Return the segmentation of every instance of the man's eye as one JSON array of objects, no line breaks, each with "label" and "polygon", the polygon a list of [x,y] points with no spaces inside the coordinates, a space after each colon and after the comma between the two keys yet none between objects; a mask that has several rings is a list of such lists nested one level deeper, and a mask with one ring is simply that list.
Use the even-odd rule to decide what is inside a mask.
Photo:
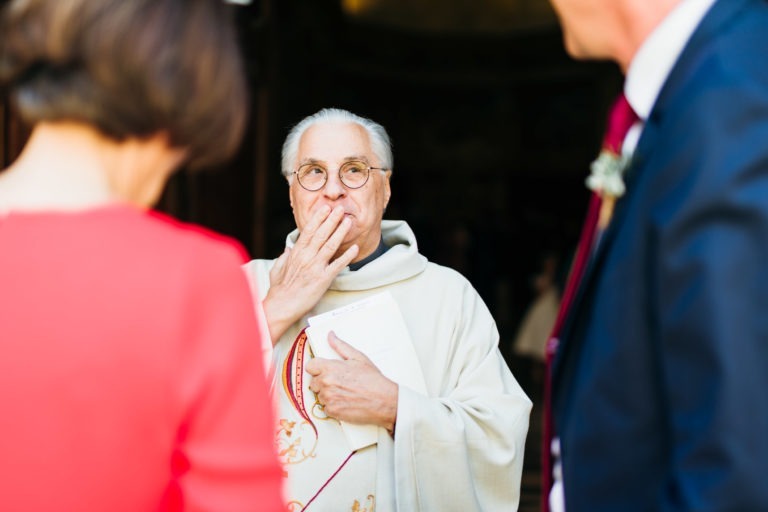
[{"label": "man's eye", "polygon": [[318,176],[316,175],[321,175],[325,172],[323,168],[319,167],[310,167],[306,169],[305,169],[303,173],[304,176],[313,175]]}]

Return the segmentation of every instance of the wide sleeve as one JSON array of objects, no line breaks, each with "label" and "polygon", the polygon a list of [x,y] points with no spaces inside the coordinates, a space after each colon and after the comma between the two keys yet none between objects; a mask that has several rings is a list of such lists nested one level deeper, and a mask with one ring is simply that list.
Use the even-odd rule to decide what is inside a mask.
[{"label": "wide sleeve", "polygon": [[653,318],[664,389],[658,398],[668,413],[671,470],[659,510],[768,510],[768,487],[764,481],[768,449],[768,402],[761,394],[768,386],[768,148],[768,93],[765,88],[739,87],[734,79],[726,91],[692,98],[676,120],[680,127],[679,150],[665,171],[678,183],[657,207],[656,237],[660,240],[651,273],[658,307]]},{"label": "wide sleeve", "polygon": [[268,384],[273,382],[275,370],[273,363],[273,341],[270,335],[265,313],[262,302],[268,292],[270,283],[269,278],[269,271],[274,263],[274,260],[252,260],[243,265],[242,268],[246,276],[253,299],[256,314],[260,330],[259,336],[263,362]]},{"label": "wide sleeve", "polygon": [[430,343],[435,367],[430,369],[431,379],[441,375],[437,389],[432,382],[433,396],[428,397],[400,386],[395,439],[395,460],[396,497],[398,510],[460,511],[465,512],[515,510],[519,502],[524,449],[532,404],[512,375],[498,348],[498,332],[488,309],[467,281],[457,290],[441,290],[439,294],[445,297],[459,296],[459,301],[447,300],[436,316],[427,321],[435,331]]},{"label": "wide sleeve", "polygon": [[184,511],[284,511],[282,500],[282,476],[274,446],[274,412],[268,395],[260,349],[260,333],[248,284],[240,266],[241,262],[235,251],[227,251],[199,264],[190,280],[186,315],[188,328],[183,347],[178,356],[177,368],[181,381],[179,394],[182,408],[182,421],[173,462],[175,490],[169,493],[170,501],[182,500]]}]

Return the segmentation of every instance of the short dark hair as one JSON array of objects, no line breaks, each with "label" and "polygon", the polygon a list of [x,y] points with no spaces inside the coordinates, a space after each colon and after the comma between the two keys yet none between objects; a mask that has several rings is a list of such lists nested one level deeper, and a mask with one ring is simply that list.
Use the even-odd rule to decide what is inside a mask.
[{"label": "short dark hair", "polygon": [[173,146],[189,150],[188,167],[201,167],[219,163],[232,156],[239,147],[248,115],[248,91],[231,6],[219,0],[13,0],[5,5],[0,20],[0,86],[8,90],[13,103],[23,120],[29,123],[68,120],[88,123],[116,141],[133,136],[142,137],[163,131],[167,133]]}]

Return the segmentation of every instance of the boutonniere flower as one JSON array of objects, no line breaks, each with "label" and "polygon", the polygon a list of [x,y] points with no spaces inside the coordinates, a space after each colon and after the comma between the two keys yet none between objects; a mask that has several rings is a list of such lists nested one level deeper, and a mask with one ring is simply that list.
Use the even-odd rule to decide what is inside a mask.
[{"label": "boutonniere flower", "polygon": [[623,178],[625,172],[630,163],[631,157],[619,155],[609,150],[603,150],[590,166],[591,173],[586,180],[587,187],[604,197],[609,196],[615,199],[623,195],[626,189]]},{"label": "boutonniere flower", "polygon": [[586,181],[587,187],[600,195],[602,199],[598,219],[598,228],[603,231],[608,225],[612,216],[616,200],[625,193],[626,188],[624,183],[623,176],[631,160],[631,156],[620,155],[608,149],[604,149],[590,166],[591,172]]}]

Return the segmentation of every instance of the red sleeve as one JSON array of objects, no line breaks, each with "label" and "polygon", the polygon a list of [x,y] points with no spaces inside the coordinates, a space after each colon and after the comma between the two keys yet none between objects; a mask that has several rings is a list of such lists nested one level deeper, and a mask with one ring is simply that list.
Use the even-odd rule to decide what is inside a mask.
[{"label": "red sleeve", "polygon": [[[274,447],[274,425],[273,412],[262,365],[258,325],[251,296],[246,279],[240,267],[241,259],[232,247],[220,245],[226,249],[223,255],[220,250],[211,261],[197,261],[190,280],[187,316],[193,321],[185,323],[186,335],[179,356],[178,366],[182,383],[180,392],[183,420],[173,464],[175,483],[169,497],[177,504],[168,508],[192,511],[253,511],[268,512],[285,510],[282,500],[282,474]],[[184,507],[178,507],[180,499]]]}]

